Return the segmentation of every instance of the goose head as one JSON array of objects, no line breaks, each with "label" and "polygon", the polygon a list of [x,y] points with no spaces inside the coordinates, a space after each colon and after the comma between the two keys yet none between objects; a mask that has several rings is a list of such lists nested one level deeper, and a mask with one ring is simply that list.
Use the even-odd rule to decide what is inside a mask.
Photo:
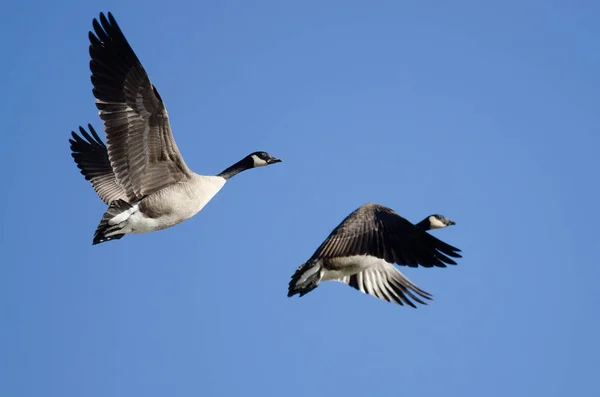
[{"label": "goose head", "polygon": [[457,224],[455,222],[447,218],[442,215],[437,214],[433,214],[428,217],[427,220],[429,224],[429,229],[438,229]]},{"label": "goose head", "polygon": [[282,162],[282,160],[278,158],[272,156],[266,152],[262,151],[257,151],[247,156],[252,162],[252,168],[261,167],[280,162]]},{"label": "goose head", "polygon": [[253,168],[261,167],[269,165],[280,162],[283,160],[272,156],[266,152],[262,151],[258,151],[250,154],[245,157],[236,163],[226,169],[217,175],[227,180],[231,178],[239,173],[247,170]]}]

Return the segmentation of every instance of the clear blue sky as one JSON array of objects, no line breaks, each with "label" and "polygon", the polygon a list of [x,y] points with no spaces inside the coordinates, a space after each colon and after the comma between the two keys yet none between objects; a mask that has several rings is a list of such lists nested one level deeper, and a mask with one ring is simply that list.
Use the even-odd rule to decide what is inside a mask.
[{"label": "clear blue sky", "polygon": [[[600,275],[598,227],[600,119],[600,3],[589,1],[418,2],[414,1],[281,1],[149,2],[7,2],[0,7],[2,146],[1,166],[3,170],[0,284],[0,395],[8,397],[205,396],[598,396]],[[281,164],[244,173],[235,178],[193,219],[168,230],[92,246],[92,236],[105,208],[71,161],[68,140],[70,131],[89,122],[101,130],[91,91],[87,33],[99,11],[112,11],[167,104],[176,140],[190,169],[213,175],[252,151],[265,150],[285,161]],[[435,296],[433,304],[416,310],[389,304],[330,281],[301,299],[286,298],[288,279],[346,214],[367,201],[388,205],[415,222],[432,213],[442,213],[458,224],[434,234],[463,250],[464,260],[448,269],[401,269],[413,282]]]}]

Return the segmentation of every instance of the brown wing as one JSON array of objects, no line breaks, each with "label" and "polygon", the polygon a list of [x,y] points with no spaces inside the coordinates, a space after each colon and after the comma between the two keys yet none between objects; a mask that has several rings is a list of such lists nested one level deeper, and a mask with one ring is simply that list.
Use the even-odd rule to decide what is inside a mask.
[{"label": "brown wing", "polygon": [[358,255],[370,255],[383,259],[388,262],[413,267],[421,266],[426,267],[446,267],[446,264],[457,264],[449,257],[460,258],[459,249],[445,243],[417,227],[399,215],[389,208],[375,204],[365,204],[346,217],[332,232],[312,256],[310,260]]},{"label": "brown wing", "polygon": [[190,178],[191,173],[180,154],[172,135],[166,109],[160,97],[139,60],[127,41],[113,16],[108,12],[108,19],[101,13],[99,23],[95,18],[93,22],[94,33],[89,33],[93,91],[100,117],[104,122],[109,159],[117,181],[127,193],[129,199],[137,199],[150,194],[167,186]]},{"label": "brown wing", "polygon": [[69,139],[72,156],[85,179],[90,181],[94,189],[100,198],[107,204],[119,199],[127,200],[127,195],[125,191],[117,182],[109,160],[107,149],[92,126],[88,124],[91,137],[83,127],[79,127],[81,136],[74,132],[72,132],[73,139]]}]

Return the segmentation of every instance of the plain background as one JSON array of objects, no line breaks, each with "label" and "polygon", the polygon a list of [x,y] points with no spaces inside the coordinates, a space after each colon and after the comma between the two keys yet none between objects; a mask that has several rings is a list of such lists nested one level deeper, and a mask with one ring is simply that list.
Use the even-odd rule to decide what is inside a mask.
[{"label": "plain background", "polygon": [[[600,3],[589,1],[301,1],[73,2],[5,1],[0,8],[0,108],[2,112],[2,203],[0,286],[0,395],[9,397],[204,396],[598,396],[599,344],[598,162],[599,132]],[[87,32],[100,11],[112,11],[167,105],[177,142],[191,170],[213,175],[254,150],[265,150],[285,162],[236,176],[197,217],[168,230],[92,247],[91,238],[105,208],[70,159],[69,132],[89,122],[102,132],[91,92]],[[368,201],[388,205],[413,222],[438,212],[456,221],[458,225],[433,233],[465,253],[459,265],[444,269],[401,269],[412,281],[436,297],[432,304],[414,309],[386,303],[334,282],[325,283],[304,298],[286,298],[288,279],[347,213]]]}]

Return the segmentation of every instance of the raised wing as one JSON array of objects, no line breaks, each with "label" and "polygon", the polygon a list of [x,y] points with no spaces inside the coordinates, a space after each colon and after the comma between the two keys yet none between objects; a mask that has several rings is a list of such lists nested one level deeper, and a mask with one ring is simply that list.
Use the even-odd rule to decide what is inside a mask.
[{"label": "raised wing", "polygon": [[167,112],[163,102],[136,55],[127,41],[113,16],[108,12],[108,18],[101,12],[99,23],[95,18],[93,24],[94,32],[89,33],[90,46],[89,50],[91,58],[90,65],[93,90],[100,117],[104,122],[109,159],[117,181],[126,192],[128,197],[138,199],[177,182],[188,180],[192,174],[180,154],[172,135]]}]

